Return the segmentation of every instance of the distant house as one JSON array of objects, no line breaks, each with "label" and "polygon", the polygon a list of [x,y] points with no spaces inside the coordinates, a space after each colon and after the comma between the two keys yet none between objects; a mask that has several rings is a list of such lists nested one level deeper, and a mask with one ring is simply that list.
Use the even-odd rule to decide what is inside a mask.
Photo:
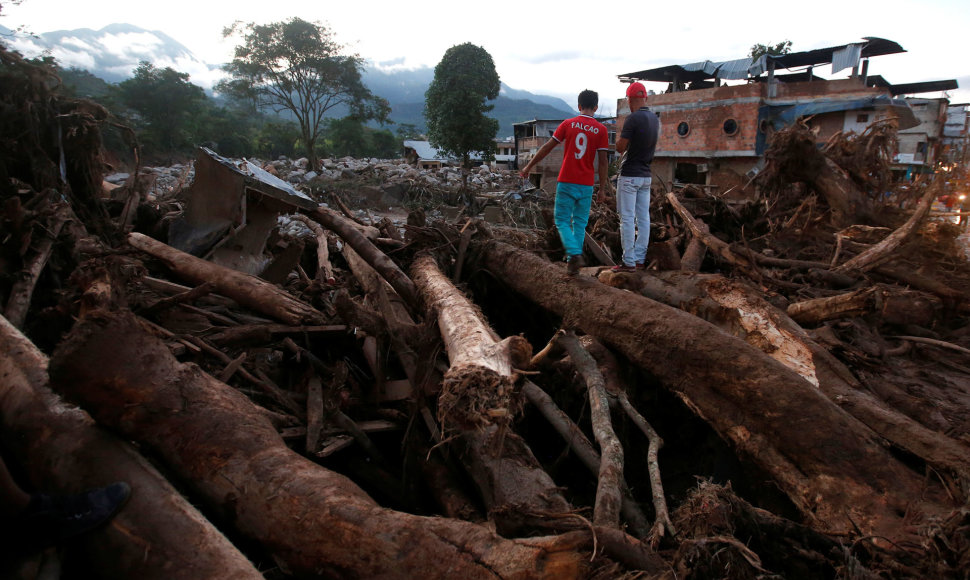
[{"label": "distant house", "polygon": [[[420,140],[407,140],[403,143],[405,151],[405,160],[420,169],[438,169],[445,165],[458,165],[458,160],[448,156],[438,149],[432,146],[428,141]],[[514,142],[510,140],[501,140],[495,139],[494,165],[499,167],[510,168],[514,162]],[[480,164],[484,158],[479,154],[472,154],[469,159],[475,164]]]},{"label": "distant house", "polygon": [[[684,65],[674,65],[619,75],[621,82],[647,81],[667,83],[667,92],[648,95],[647,106],[661,117],[662,129],[653,166],[654,177],[665,184],[692,183],[723,191],[740,190],[763,167],[765,151],[772,133],[801,120],[813,129],[820,145],[842,130],[860,132],[873,123],[893,116],[902,131],[920,125],[907,101],[895,97],[899,92],[878,77],[868,78],[869,58],[904,51],[896,42],[868,37],[862,42],[803,52],[719,62],[706,61]],[[815,67],[832,64],[832,74],[851,68],[850,78],[827,80],[813,74]],[[956,81],[940,81],[923,86],[899,85],[915,92],[956,88]],[[626,99],[619,99],[617,109],[617,130],[621,132],[623,123],[630,112]],[[729,80],[745,80],[745,84],[725,85]],[[791,73],[775,74],[776,69],[795,70]]]},{"label": "distant house", "polygon": [[941,154],[941,160],[948,165],[965,162],[970,152],[968,145],[970,141],[970,104],[966,103],[948,105],[943,137],[943,150]]},{"label": "distant house", "polygon": [[894,157],[892,169],[898,178],[911,178],[916,174],[933,172],[942,151],[943,143],[943,133],[948,105],[947,99],[938,98],[934,99],[906,98],[919,124],[915,127],[898,131],[897,153]]},{"label": "distant house", "polygon": [[431,145],[428,141],[414,140],[407,140],[403,143],[405,151],[405,160],[410,164],[415,166],[419,169],[439,169],[444,165],[453,162],[439,150]]},{"label": "distant house", "polygon": [[507,169],[515,169],[515,142],[513,137],[506,139],[495,139],[495,147],[494,162],[495,166]]},{"label": "distant house", "polygon": [[[556,129],[564,119],[538,119],[514,124],[514,146],[516,167],[520,168],[525,166],[535,155],[542,146],[551,139]],[[558,174],[562,164],[564,147],[556,147],[541,161],[533,169],[529,177],[533,185],[552,193],[555,189]],[[611,117],[597,119],[607,127],[609,134],[609,145],[608,160],[612,162],[616,138],[616,119]],[[598,156],[593,162],[596,169],[596,177],[598,181]]]}]

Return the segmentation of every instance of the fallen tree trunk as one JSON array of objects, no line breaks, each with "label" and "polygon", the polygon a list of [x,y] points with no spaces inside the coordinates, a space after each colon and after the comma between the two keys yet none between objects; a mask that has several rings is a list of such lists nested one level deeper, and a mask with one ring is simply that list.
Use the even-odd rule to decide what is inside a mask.
[{"label": "fallen tree trunk", "polygon": [[296,299],[277,287],[256,277],[209,262],[178,250],[142,234],[132,232],[128,237],[128,244],[163,261],[175,274],[193,284],[211,283],[217,292],[231,298],[242,305],[291,325],[298,326],[304,323],[315,324],[324,324],[328,321],[325,315],[308,305]]},{"label": "fallen tree trunk", "polygon": [[40,242],[36,244],[36,248],[31,260],[26,263],[24,269],[16,275],[16,281],[12,286],[4,313],[4,317],[17,328],[22,328],[29,308],[34,289],[53,249],[54,243],[68,219],[69,209],[63,205],[54,212],[49,228],[36,228],[42,232]]},{"label": "fallen tree trunk", "polygon": [[928,328],[933,325],[939,302],[936,298],[914,291],[879,284],[841,295],[812,299],[790,304],[787,310],[788,315],[801,325],[811,327],[828,320],[861,316],[876,312],[880,318],[894,324],[902,325],[911,324]]},{"label": "fallen tree trunk", "polygon": [[524,528],[549,526],[551,522],[563,528],[560,516],[571,511],[571,506],[521,438],[511,430],[511,420],[523,404],[515,390],[514,366],[527,366],[532,348],[524,338],[516,336],[500,341],[481,318],[479,312],[439,269],[432,256],[422,255],[413,260],[412,269],[417,287],[436,316],[451,364],[445,375],[439,400],[438,417],[445,431],[459,431],[466,462],[477,485],[482,492],[489,513],[502,533],[514,533]]},{"label": "fallen tree trunk", "polygon": [[891,456],[880,444],[872,431],[833,404],[803,377],[744,342],[695,317],[653,301],[585,279],[562,280],[553,266],[533,255],[493,240],[481,247],[485,267],[518,292],[563,318],[566,326],[582,329],[627,356],[631,361],[650,371],[746,458],[766,471],[807,519],[828,531],[846,533],[857,529],[893,538],[902,534],[902,515],[916,497],[928,498],[920,507],[934,514],[944,509],[939,498],[926,496],[922,479]]},{"label": "fallen tree trunk", "polygon": [[54,385],[82,402],[99,420],[152,448],[209,506],[270,552],[285,569],[299,577],[470,578],[577,578],[584,570],[583,557],[567,539],[551,537],[517,541],[504,540],[481,526],[447,519],[421,517],[382,508],[347,478],[319,466],[289,450],[274,428],[247,398],[193,366],[177,362],[160,342],[144,333],[130,313],[91,312],[61,344],[52,360],[51,374]]},{"label": "fallen tree trunk", "polygon": [[4,318],[0,317],[0,437],[9,462],[20,465],[33,484],[45,492],[72,493],[118,481],[125,481],[133,488],[129,501],[108,525],[77,539],[78,546],[99,577],[123,579],[259,579],[263,577],[237,549],[129,445],[100,429],[84,411],[65,403],[48,389],[47,358]]},{"label": "fallen tree trunk", "polygon": [[497,423],[506,426],[521,407],[521,399],[515,396],[514,367],[526,368],[531,357],[531,345],[522,337],[510,337],[500,341],[491,329],[481,320],[479,312],[457,288],[440,271],[432,256],[424,255],[416,257],[412,264],[413,278],[428,307],[436,316],[450,361],[439,400],[439,420],[444,426],[452,425],[461,429],[469,429]]},{"label": "fallen tree trunk", "polygon": [[809,337],[805,331],[782,311],[771,305],[749,286],[717,275],[680,272],[662,272],[649,276],[616,276],[604,272],[600,278],[606,283],[639,292],[649,298],[684,310],[747,342],[801,375],[812,384],[817,385],[826,396],[878,434],[895,445],[912,453],[940,469],[949,470],[970,479],[970,449],[963,443],[930,428],[889,406],[869,392],[850,371],[826,350]]},{"label": "fallen tree trunk", "polygon": [[835,268],[835,272],[849,272],[853,271],[864,272],[870,270],[891,257],[892,252],[904,242],[915,230],[917,225],[926,217],[933,202],[937,196],[938,192],[942,190],[943,178],[938,176],[928,188],[917,207],[906,223],[876,245]]}]

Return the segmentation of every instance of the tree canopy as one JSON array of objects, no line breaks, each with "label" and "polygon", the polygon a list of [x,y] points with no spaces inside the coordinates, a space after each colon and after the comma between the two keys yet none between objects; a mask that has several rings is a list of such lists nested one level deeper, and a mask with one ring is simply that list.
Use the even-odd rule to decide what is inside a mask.
[{"label": "tree canopy", "polygon": [[242,35],[244,42],[236,47],[233,60],[224,67],[231,77],[218,88],[241,98],[250,99],[258,108],[266,107],[278,112],[288,111],[296,118],[307,155],[315,168],[317,164],[316,144],[325,126],[323,122],[328,112],[337,107],[346,107],[352,117],[359,120],[376,119],[384,123],[390,108],[385,100],[372,94],[362,83],[361,76],[363,61],[358,55],[343,54],[344,47],[335,42],[332,31],[322,24],[293,19],[264,25],[237,23],[223,31],[225,36]]},{"label": "tree canopy", "polygon": [[752,59],[756,59],[763,55],[769,55],[776,56],[790,53],[792,42],[789,40],[785,40],[774,45],[768,44],[756,44],[752,45],[749,55]]},{"label": "tree canopy", "polygon": [[164,150],[176,150],[191,144],[195,137],[194,125],[205,108],[207,98],[202,88],[189,82],[189,75],[170,68],[159,69],[143,60],[134,72],[132,77],[118,85],[120,100],[139,117],[144,127],[143,139]]},{"label": "tree canopy", "polygon": [[487,161],[494,156],[494,141],[499,125],[498,121],[486,115],[494,107],[487,102],[499,97],[500,81],[491,56],[485,49],[468,42],[448,49],[434,71],[434,77],[426,93],[425,116],[427,121],[429,141],[445,153],[460,158],[464,166],[468,165],[471,153],[480,152]]}]

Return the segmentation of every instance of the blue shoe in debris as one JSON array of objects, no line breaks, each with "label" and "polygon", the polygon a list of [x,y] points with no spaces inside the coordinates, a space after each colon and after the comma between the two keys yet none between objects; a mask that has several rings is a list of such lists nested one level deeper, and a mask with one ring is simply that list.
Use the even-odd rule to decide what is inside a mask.
[{"label": "blue shoe in debris", "polygon": [[76,495],[59,496],[37,493],[33,494],[27,507],[18,519],[18,534],[22,533],[21,539],[32,547],[39,549],[50,546],[93,530],[110,520],[125,504],[130,497],[131,489],[127,483],[117,482],[105,487],[93,489]]}]

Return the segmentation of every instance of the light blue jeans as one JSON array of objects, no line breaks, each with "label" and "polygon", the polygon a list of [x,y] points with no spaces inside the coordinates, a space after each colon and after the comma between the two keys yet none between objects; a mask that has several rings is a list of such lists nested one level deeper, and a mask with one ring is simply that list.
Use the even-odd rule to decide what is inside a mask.
[{"label": "light blue jeans", "polygon": [[650,199],[651,177],[631,177],[619,176],[617,183],[617,209],[621,222],[620,226],[621,242],[623,251],[622,262],[628,266],[634,266],[639,263],[645,263],[650,234]]},{"label": "light blue jeans", "polygon": [[582,254],[585,237],[585,229],[589,218],[592,201],[593,186],[582,185],[560,182],[557,186],[554,211],[554,220],[564,248],[566,257]]}]

